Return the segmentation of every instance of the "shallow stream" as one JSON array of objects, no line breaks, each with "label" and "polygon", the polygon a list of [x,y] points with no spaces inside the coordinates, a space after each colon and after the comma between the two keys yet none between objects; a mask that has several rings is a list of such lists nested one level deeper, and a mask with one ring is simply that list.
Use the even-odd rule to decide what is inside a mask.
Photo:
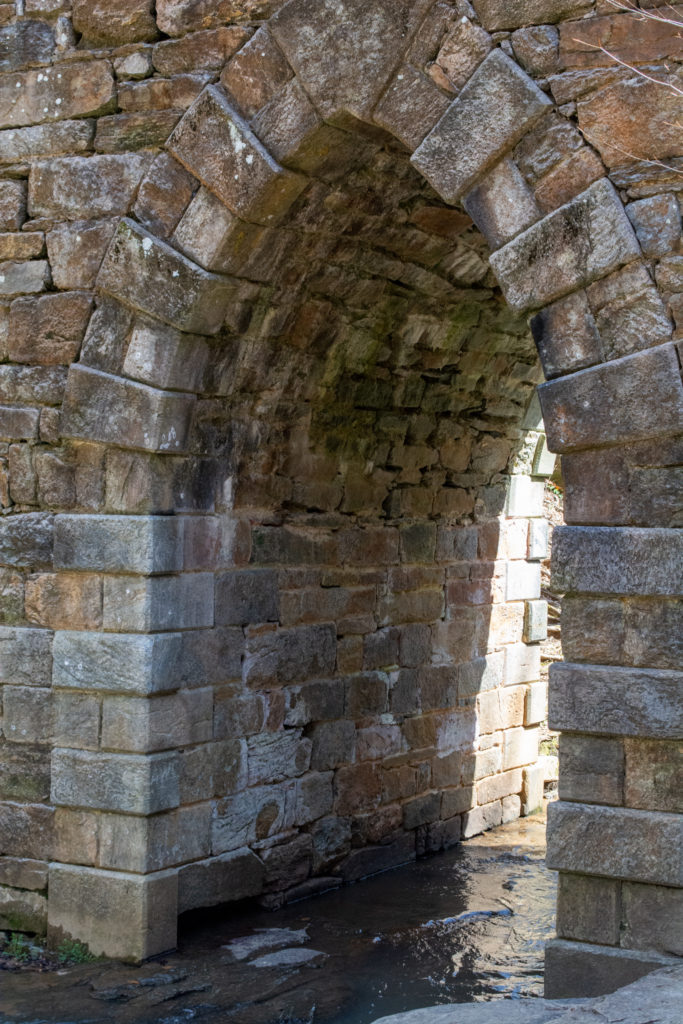
[{"label": "shallow stream", "polygon": [[99,962],[54,971],[0,970],[0,1020],[5,1024],[175,1024],[197,1021],[218,1024],[367,1024],[387,1014],[442,1003],[492,999],[504,995],[542,995],[543,943],[554,931],[555,876],[544,868],[545,821],[539,816],[508,824],[446,852],[273,913],[252,906],[182,922],[178,951],[139,967]]}]

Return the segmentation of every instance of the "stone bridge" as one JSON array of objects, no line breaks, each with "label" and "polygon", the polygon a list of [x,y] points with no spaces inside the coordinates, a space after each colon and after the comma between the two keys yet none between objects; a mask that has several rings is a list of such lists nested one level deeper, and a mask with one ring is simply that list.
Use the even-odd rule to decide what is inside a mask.
[{"label": "stone bridge", "polygon": [[96,953],[139,960],[174,946],[179,912],[259,895],[270,907],[436,850],[539,806],[543,788],[537,737],[546,713],[538,642],[546,635],[539,566],[547,551],[543,484],[560,452],[566,485],[565,526],[554,534],[554,583],[563,593],[563,661],[551,671],[550,727],[562,731],[560,801],[551,807],[548,861],[560,874],[557,935],[546,950],[549,994],[613,988],[683,954],[680,850],[683,596],[683,264],[679,196],[683,186],[681,9],[644,1],[644,16],[598,0],[0,0],[0,519],[2,737],[0,749],[0,926],[80,938]]}]

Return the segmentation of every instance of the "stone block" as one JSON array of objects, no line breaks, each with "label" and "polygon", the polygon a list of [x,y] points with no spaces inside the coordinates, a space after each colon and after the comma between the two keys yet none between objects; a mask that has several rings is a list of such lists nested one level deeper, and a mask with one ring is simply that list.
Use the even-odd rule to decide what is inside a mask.
[{"label": "stone block", "polygon": [[54,629],[74,628],[79,629],[99,629],[102,623],[102,587],[100,578],[91,574],[81,573],[42,573],[29,577],[26,582],[25,597],[25,611],[27,619],[34,624]]},{"label": "stone block", "polygon": [[644,256],[648,258],[657,258],[676,250],[681,238],[681,214],[676,197],[672,194],[657,195],[630,203],[626,207],[626,212],[634,228]]},{"label": "stone block", "polygon": [[[495,802],[476,807],[465,812],[462,819],[462,838],[467,839],[502,824],[502,806],[500,800]],[[442,817],[444,812],[442,808]]]},{"label": "stone block", "polygon": [[541,670],[541,653],[540,646],[521,643],[508,645],[505,649],[505,663],[503,680],[506,685],[511,685],[536,681],[540,678]]},{"label": "stone block", "polygon": [[681,864],[669,854],[680,842],[680,816],[646,811],[560,802],[548,806],[548,842],[546,865],[551,869],[662,885],[681,886]]},{"label": "stone block", "polygon": [[57,690],[54,694],[54,718],[53,739],[55,746],[74,748],[84,750],[97,750],[99,746],[101,709],[99,697],[88,694]]},{"label": "stone block", "polygon": [[333,772],[309,773],[297,782],[296,791],[296,825],[305,825],[320,819],[332,811],[334,797],[333,788]]},{"label": "stone block", "polygon": [[[654,952],[646,953],[555,939],[546,944],[545,994],[547,999],[594,997],[615,991],[654,971],[667,967],[677,967],[681,961]],[[619,1012],[626,1012],[625,1008]]]},{"label": "stone block", "polygon": [[596,322],[590,308],[585,290],[579,291],[553,302],[531,319],[531,331],[539,353],[545,375],[548,379],[603,362],[603,352]]},{"label": "stone block", "polygon": [[48,941],[54,946],[67,939],[77,939],[87,945],[92,954],[137,962],[175,948],[178,907],[178,884],[176,871],[161,872],[145,876],[61,864],[51,864],[49,875],[49,892]]},{"label": "stone block", "polygon": [[248,273],[254,250],[266,236],[265,229],[237,217],[209,190],[202,187],[190,204],[180,221],[173,236],[173,244],[205,269],[224,274]]},{"label": "stone block", "polygon": [[524,726],[536,725],[545,721],[547,717],[547,684],[543,681],[533,683],[527,687],[525,699]]},{"label": "stone block", "polygon": [[547,639],[548,603],[543,600],[533,600],[525,602],[525,612],[523,641],[527,644],[535,643]]},{"label": "stone block", "polygon": [[[397,56],[404,52],[430,6],[429,0],[399,0],[389,5],[377,0],[343,0],[342,4],[326,2],[313,9],[307,0],[295,0],[280,9],[270,21],[270,28],[301,83],[324,119],[328,121],[349,121],[349,116],[367,121],[396,66]],[[356,36],[348,32],[348,24],[363,24],[364,32]]]},{"label": "stone block", "polygon": [[210,274],[140,228],[134,222],[125,220],[120,223],[97,278],[98,287],[124,302],[184,331],[210,335],[216,334],[220,328],[226,311],[229,292],[228,282],[218,276]]},{"label": "stone block", "polygon": [[216,622],[220,625],[245,625],[279,620],[279,598],[277,580],[277,573],[273,570],[257,569],[255,570],[241,570],[219,574],[216,579]]},{"label": "stone block", "polygon": [[628,739],[624,741],[625,763],[624,802],[628,807],[683,813],[683,794],[681,783],[683,768],[683,744],[679,741],[668,742],[661,739],[654,740]]},{"label": "stone block", "polygon": [[543,480],[533,480],[529,477],[524,475],[515,475],[510,478],[507,500],[506,510],[508,517],[539,517],[543,515],[543,505],[545,485]]},{"label": "stone block", "polygon": [[110,64],[106,61],[95,60],[90,62],[76,62],[44,71],[32,70],[3,77],[0,87],[0,128],[11,128],[34,125],[40,122],[97,115],[108,111],[114,102],[115,88]]},{"label": "stone block", "polygon": [[47,874],[48,864],[44,861],[7,857],[3,857],[0,861],[0,884],[15,888],[34,891],[47,889]]},{"label": "stone block", "polygon": [[550,101],[521,69],[500,50],[496,49],[488,55],[448,110],[412,156],[412,162],[447,202],[453,204],[508,151],[517,143],[538,118],[548,111]]},{"label": "stone block", "polygon": [[132,205],[139,185],[151,161],[151,153],[128,153],[124,155],[102,155],[86,157],[61,157],[33,163],[29,178],[28,209],[32,217],[66,221],[117,216],[127,213]]},{"label": "stone block", "polygon": [[373,118],[376,124],[390,132],[412,151],[418,147],[428,133],[445,113],[451,102],[450,97],[440,90],[430,79],[406,63],[397,72],[374,111]]},{"label": "stone block", "polygon": [[0,234],[0,261],[17,261],[30,260],[44,255],[44,236],[42,232],[10,232]]},{"label": "stone block", "polygon": [[126,696],[109,696],[104,698],[102,708],[101,745],[108,750],[138,753],[149,753],[177,748],[209,741],[213,738],[213,690],[209,688],[181,692],[172,695],[155,697],[151,699]]},{"label": "stone block", "polygon": [[278,733],[264,733],[248,738],[248,784],[252,786],[275,782],[281,782],[286,779],[298,777],[309,769],[311,754],[311,740],[303,739],[299,730],[286,730]]},{"label": "stone block", "polygon": [[164,391],[76,364],[70,367],[62,415],[62,432],[64,436],[118,444],[123,447],[177,453],[185,451],[195,400],[193,396]]},{"label": "stone block", "polygon": [[683,539],[676,530],[596,527],[560,527],[554,532],[552,565],[554,584],[559,591],[604,594],[681,596],[681,581],[679,569],[683,555]]},{"label": "stone block", "polygon": [[560,872],[558,883],[557,930],[560,938],[609,946],[619,946],[620,937],[621,883],[615,880]]},{"label": "stone block", "polygon": [[680,736],[683,725],[683,700],[680,694],[681,673],[673,671],[564,663],[555,663],[550,670],[549,705],[549,724],[552,729],[567,729],[590,733],[608,733],[619,735],[674,739]]},{"label": "stone block", "polygon": [[226,798],[218,803],[212,821],[212,853],[217,854],[239,849],[244,845],[264,840],[281,832],[292,825],[295,811],[295,783],[254,787]]},{"label": "stone block", "polygon": [[178,806],[178,776],[176,755],[167,753],[147,755],[96,753],[58,748],[53,752],[52,802],[58,805],[116,811],[124,813],[147,815]]},{"label": "stone block", "polygon": [[475,25],[469,18],[463,16],[453,22],[442,42],[435,61],[436,68],[430,69],[430,73],[438,83],[441,77],[437,75],[436,69],[446,76],[445,86],[450,85],[454,91],[459,92],[466,84],[476,69],[492,49],[493,42],[489,34],[479,26]]},{"label": "stone block", "polygon": [[[52,679],[54,687],[133,694],[144,696],[176,689],[180,684],[182,638],[178,633],[153,636],[96,633],[82,631],[66,632],[55,633],[53,653],[54,661]],[[16,630],[21,633],[30,631]]]},{"label": "stone block", "polygon": [[537,728],[522,728],[507,729],[504,736],[503,765],[504,772],[514,768],[535,763],[538,757],[539,732]]},{"label": "stone block", "polygon": [[[166,153],[161,153],[155,159],[141,183],[134,209],[135,216],[145,228],[157,237],[164,238],[170,236],[189,203],[198,186],[197,180],[191,175],[172,157]],[[153,117],[158,116],[155,111]]]},{"label": "stone block", "polygon": [[414,861],[416,854],[414,833],[409,833],[390,843],[380,846],[369,846],[364,849],[355,850],[335,869],[346,882],[352,882],[399,866]]},{"label": "stone block", "polygon": [[36,157],[46,157],[67,154],[75,154],[89,149],[93,138],[95,124],[93,120],[67,120],[64,121],[7,130],[0,133],[0,165],[16,163]]},{"label": "stone block", "polygon": [[96,299],[96,307],[90,321],[82,347],[80,363],[105,372],[120,374],[132,325],[134,320],[134,312],[108,295],[98,295]]},{"label": "stone block", "polygon": [[535,78],[543,78],[558,71],[560,66],[559,53],[559,32],[554,26],[545,24],[517,29],[513,34],[511,44],[516,58],[524,69]]},{"label": "stone block", "polygon": [[533,601],[540,598],[541,580],[541,563],[515,560],[507,562],[506,569],[505,600],[509,601],[528,600]]},{"label": "stone block", "polygon": [[111,573],[129,572],[143,574],[179,572],[183,567],[182,536],[182,521],[178,517],[79,515],[62,514],[55,517],[54,536],[54,565],[56,569],[97,571]]},{"label": "stone block", "polygon": [[640,247],[614,186],[604,177],[569,202],[544,218],[491,256],[491,265],[509,304],[516,310],[536,309],[588,284],[640,256]]},{"label": "stone block", "polygon": [[206,382],[212,352],[206,339],[198,336],[185,334],[165,324],[140,318],[135,324],[123,364],[123,371],[127,376],[154,387],[191,392],[200,392],[206,389]]},{"label": "stone block", "polygon": [[[0,439],[7,440],[32,440],[37,439],[39,426],[40,413],[39,409],[31,409],[24,407],[0,406]],[[33,503],[35,499],[34,493],[35,483],[33,479],[28,487],[28,494],[26,488],[21,488],[19,464],[15,463],[13,467],[14,472],[10,474],[13,478],[10,483],[12,496],[15,501],[28,501]]]},{"label": "stone block", "polygon": [[242,658],[245,644],[242,629],[220,627],[201,632],[187,631],[182,634],[180,655],[177,660],[176,667],[181,684],[188,687],[200,686],[241,678]]},{"label": "stone block", "polygon": [[244,667],[244,679],[250,685],[260,687],[275,684],[298,682],[309,678],[324,677],[333,674],[336,657],[336,631],[333,625],[312,625],[289,629],[276,630],[272,627],[260,632],[255,631],[248,639]]},{"label": "stone block", "polygon": [[2,180],[0,184],[0,229],[4,232],[19,232],[26,218],[26,183],[22,181],[12,181]]},{"label": "stone block", "polygon": [[92,308],[92,297],[82,292],[64,292],[57,295],[46,295],[39,298],[27,297],[17,299],[11,304],[8,341],[8,355],[13,362],[49,365],[58,364],[69,364],[77,358],[90,316]]},{"label": "stone block", "polygon": [[650,348],[668,341],[672,334],[672,325],[664,305],[645,266],[639,263],[635,263],[591,285],[587,290],[588,298],[601,338],[601,346],[606,359],[618,358],[646,348]]},{"label": "stone block", "polygon": [[34,859],[52,859],[55,840],[54,822],[55,814],[54,808],[40,804],[21,803],[0,803],[0,846],[5,856]]},{"label": "stone block", "polygon": [[24,262],[7,261],[0,263],[0,297],[13,298],[25,294],[34,294],[45,290],[50,281],[49,264],[44,260],[31,260]]},{"label": "stone block", "polygon": [[683,952],[683,890],[668,887],[623,883],[621,887],[621,922],[620,945],[624,948],[650,951],[655,950],[664,954],[681,956]]},{"label": "stone block", "polygon": [[21,628],[0,627],[0,682],[22,686],[49,685],[52,671],[52,634],[49,630]]},{"label": "stone block", "polygon": [[185,862],[205,858],[208,854],[211,805],[206,802],[149,818],[106,813],[99,816],[98,828],[99,842],[97,866],[118,871],[129,871],[141,874],[147,874]]},{"label": "stone block", "polygon": [[[51,750],[45,745],[14,744],[12,737],[8,736],[0,745],[0,799],[22,803],[39,803],[48,801],[50,792]],[[17,882],[10,881],[5,884],[16,885],[21,888],[27,887]],[[41,743],[51,740],[50,735],[41,739]]]},{"label": "stone block", "polygon": [[193,573],[170,576],[143,577],[135,576],[114,576],[105,578],[103,594],[103,628],[124,632],[150,632],[211,627],[214,623],[214,579],[211,573]]},{"label": "stone block", "polygon": [[504,0],[472,0],[474,8],[484,27],[489,31],[511,30],[532,25],[546,24],[577,17],[587,12],[592,6],[591,0],[520,0],[512,7]]},{"label": "stone block", "polygon": [[340,764],[349,763],[354,759],[356,729],[352,721],[335,721],[316,723],[308,732],[312,741],[311,768],[320,771],[324,771],[335,768]]},{"label": "stone block", "polygon": [[82,35],[86,44],[94,47],[101,46],[119,46],[126,43],[145,42],[155,39],[158,34],[153,12],[153,0],[86,0],[72,0],[74,30]]},{"label": "stone block", "polygon": [[481,806],[500,800],[507,796],[520,793],[522,789],[522,770],[518,768],[491,776],[478,782],[475,787],[477,803]]},{"label": "stone block", "polygon": [[0,523],[0,565],[25,567],[34,571],[52,567],[53,531],[53,516],[47,513],[26,513],[3,517]]},{"label": "stone block", "polygon": [[194,33],[185,38],[176,40],[165,40],[156,44],[153,50],[153,64],[159,74],[168,77],[188,72],[195,72],[201,69],[219,71],[250,37],[250,30],[234,25],[227,25]]},{"label": "stone block", "polygon": [[287,706],[285,714],[285,725],[289,727],[308,725],[312,721],[335,720],[339,719],[343,716],[344,698],[343,688],[339,685],[337,680],[325,680],[307,683],[297,687],[290,687],[287,691]]},{"label": "stone block", "polygon": [[5,72],[17,71],[29,66],[49,64],[53,57],[55,46],[54,33],[50,25],[40,20],[27,19],[15,22],[0,31],[0,71]]},{"label": "stone block", "polygon": [[3,885],[0,888],[0,929],[16,932],[29,932],[41,936],[45,934],[47,926],[47,906],[48,902],[46,896],[38,893],[7,887]]},{"label": "stone block", "polygon": [[263,891],[264,869],[263,862],[250,850],[246,848],[183,866],[178,873],[178,912],[213,906],[245,899],[258,895]]},{"label": "stone block", "polygon": [[228,93],[236,108],[245,118],[250,119],[293,77],[293,73],[267,27],[264,24],[227,64],[221,75],[221,84]]},{"label": "stone block", "polygon": [[335,791],[335,814],[342,816],[370,811],[379,806],[382,794],[382,780],[380,767],[376,764],[366,762],[361,764],[339,768],[335,775],[334,787]]},{"label": "stone block", "polygon": [[241,117],[231,108],[220,88],[209,86],[183,118],[168,142],[169,151],[236,215],[265,225],[272,224],[282,217],[305,187],[306,178],[282,169],[264,148]]},{"label": "stone block", "polygon": [[537,764],[525,767],[522,772],[521,806],[520,811],[523,816],[534,814],[543,810],[545,771],[544,765]]},{"label": "stone block", "polygon": [[498,163],[475,188],[465,195],[463,205],[493,250],[499,248],[540,219],[541,213],[532,193],[517,166],[512,160],[505,158]]},{"label": "stone block", "polygon": [[111,220],[75,221],[58,224],[48,232],[46,240],[53,282],[57,288],[65,290],[86,288],[92,288],[105,253],[115,230],[115,222]]}]

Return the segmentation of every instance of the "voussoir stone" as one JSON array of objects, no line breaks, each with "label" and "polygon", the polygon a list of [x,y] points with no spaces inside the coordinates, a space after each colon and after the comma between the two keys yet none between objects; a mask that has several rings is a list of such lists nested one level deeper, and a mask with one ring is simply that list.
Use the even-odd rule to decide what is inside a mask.
[{"label": "voussoir stone", "polygon": [[41,71],[35,70],[3,76],[0,80],[0,129],[25,126],[75,117],[101,114],[107,112],[115,101],[115,85],[111,65],[104,60],[61,65]]},{"label": "voussoir stone", "polygon": [[500,49],[495,49],[485,59],[456,99],[413,155],[412,162],[447,202],[455,204],[467,190],[507,152],[514,147],[535,122],[550,108],[551,102],[526,73]]},{"label": "voussoir stone", "polygon": [[168,150],[234,213],[248,220],[268,225],[280,219],[305,187],[307,179],[281,167],[266,150],[240,116],[231,106],[219,87],[209,86],[187,112],[168,141]]},{"label": "voussoir stone", "polygon": [[[406,48],[430,5],[430,0],[393,0],[392,4],[379,0],[323,0],[313,5],[307,0],[291,0],[271,19],[270,26],[277,41],[311,99],[325,120],[343,120],[346,113],[366,121],[395,68],[398,57]],[[350,32],[348,26],[360,26],[358,31]]]},{"label": "voussoir stone", "polygon": [[97,279],[97,286],[128,305],[141,310],[183,331],[209,335],[219,332],[226,311],[230,286],[226,279],[207,272],[129,220],[122,220],[105,258]]},{"label": "voussoir stone", "polygon": [[516,310],[536,309],[613,271],[640,256],[640,247],[614,186],[604,177],[568,203],[553,212],[493,254],[490,263],[508,302]]},{"label": "voussoir stone", "polygon": [[70,369],[62,412],[62,432],[64,436],[115,443],[122,447],[178,453],[185,450],[195,396],[162,391],[74,363]]}]

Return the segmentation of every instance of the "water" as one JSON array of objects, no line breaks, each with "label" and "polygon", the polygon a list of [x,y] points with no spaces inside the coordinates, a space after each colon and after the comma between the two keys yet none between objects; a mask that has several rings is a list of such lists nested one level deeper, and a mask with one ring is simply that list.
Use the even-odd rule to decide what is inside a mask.
[{"label": "water", "polygon": [[0,972],[0,1020],[9,1024],[57,1024],[93,1022],[100,1024],[185,1024],[190,1021],[230,1024],[367,1024],[385,1015],[434,1004],[542,994],[543,947],[554,928],[555,876],[544,868],[544,822],[540,817],[515,822],[434,857],[272,913],[251,907],[218,916],[213,914],[184,922],[177,952],[140,968],[113,964],[89,964],[56,973]]}]

